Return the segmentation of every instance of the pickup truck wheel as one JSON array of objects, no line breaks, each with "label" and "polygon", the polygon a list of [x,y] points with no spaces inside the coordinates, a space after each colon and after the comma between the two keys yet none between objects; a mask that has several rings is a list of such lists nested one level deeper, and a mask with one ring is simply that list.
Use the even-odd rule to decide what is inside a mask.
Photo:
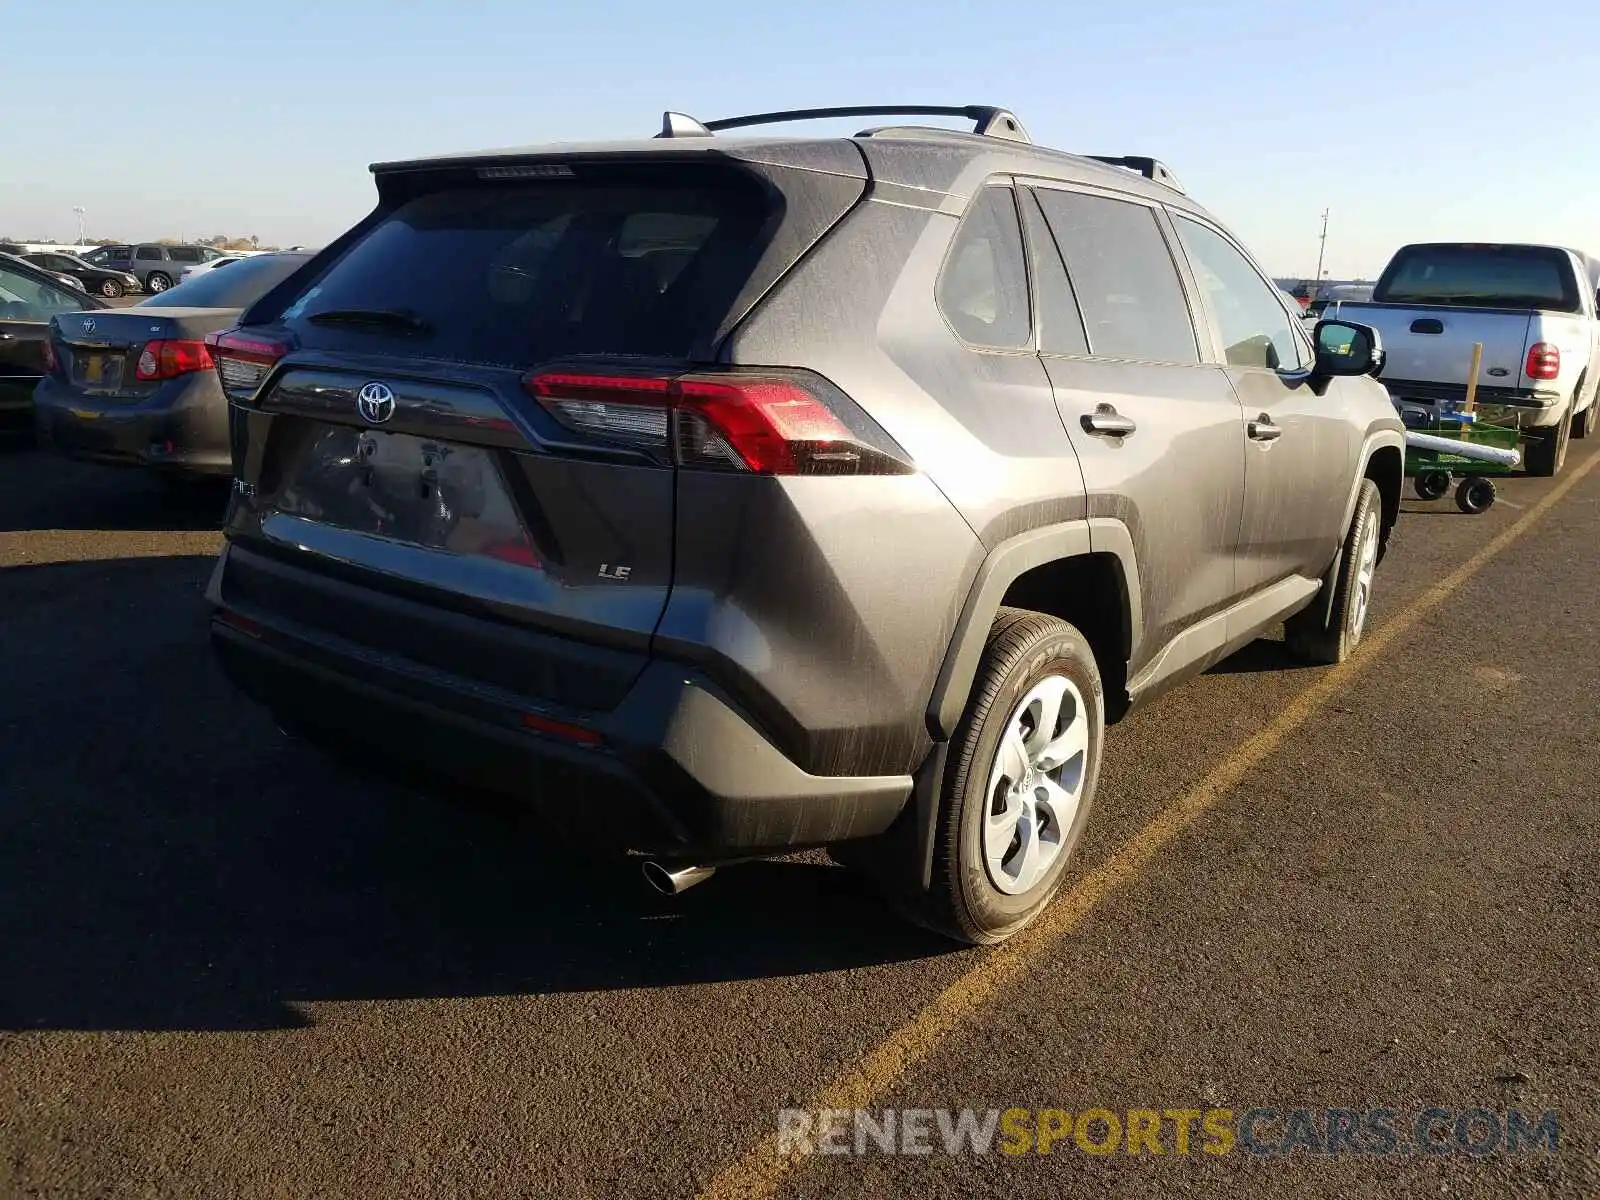
[{"label": "pickup truck wheel", "polygon": [[1595,430],[1600,412],[1600,395],[1597,395],[1588,408],[1573,418],[1571,437],[1581,439],[1586,438]]},{"label": "pickup truck wheel", "polygon": [[1381,498],[1376,484],[1368,478],[1362,482],[1351,524],[1346,536],[1335,575],[1323,584],[1334,588],[1330,622],[1323,623],[1324,593],[1320,593],[1310,606],[1285,622],[1285,645],[1290,654],[1308,663],[1331,665],[1346,661],[1360,643],[1368,618],[1381,540]]},{"label": "pickup truck wheel", "polygon": [[913,920],[958,941],[976,945],[1000,943],[1029,924],[1059,889],[1069,858],[1087,819],[1096,786],[1104,731],[1104,700],[1100,673],[1088,642],[1076,628],[1054,617],[1019,609],[1002,609],[992,627],[968,706],[952,741],[939,810],[931,889],[894,888],[888,894]]},{"label": "pickup truck wheel", "polygon": [[1532,434],[1526,439],[1524,449],[1524,470],[1531,476],[1554,477],[1564,464],[1573,420],[1570,412],[1556,428]]}]

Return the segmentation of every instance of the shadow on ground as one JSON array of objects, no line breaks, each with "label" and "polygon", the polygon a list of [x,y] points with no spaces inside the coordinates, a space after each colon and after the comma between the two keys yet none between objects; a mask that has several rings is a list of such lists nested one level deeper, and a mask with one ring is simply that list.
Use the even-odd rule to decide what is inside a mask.
[{"label": "shadow on ground", "polygon": [[[465,803],[371,783],[283,735],[223,680],[209,657],[201,590],[212,559],[198,556],[0,570],[0,606],[12,614],[0,654],[0,885],[0,1029],[231,1029],[293,1027],[306,1019],[294,1002],[631,988],[810,972],[943,953],[949,945],[902,924],[845,871],[817,860],[742,864],[670,902],[645,889],[635,865],[551,840],[540,823],[508,805]],[[562,798],[572,808],[605,803],[594,793]]]},{"label": "shadow on ground", "polygon": [[196,531],[220,529],[228,500],[228,480],[174,481],[144,469],[102,466],[45,454],[24,443],[0,446],[0,532],[44,530]]}]

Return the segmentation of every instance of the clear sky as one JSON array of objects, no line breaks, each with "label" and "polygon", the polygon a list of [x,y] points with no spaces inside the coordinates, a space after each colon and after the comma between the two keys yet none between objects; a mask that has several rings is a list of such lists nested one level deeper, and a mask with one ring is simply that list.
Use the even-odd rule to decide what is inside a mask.
[{"label": "clear sky", "polygon": [[1156,155],[1280,276],[1313,272],[1322,210],[1331,208],[1326,267],[1335,277],[1373,276],[1398,244],[1422,239],[1543,240],[1600,248],[1600,1],[1378,0],[1374,3],[1165,0],[1152,4],[1037,0],[753,3],[572,0],[280,0],[258,3],[0,0],[8,49],[0,137],[0,236],[75,238],[74,205],[86,207],[90,234],[127,239],[259,235],[264,242],[320,244],[371,206],[370,161],[437,151],[654,133],[665,107],[708,117],[779,108],[880,102],[993,103],[1013,109],[1036,140],[1070,150]]}]

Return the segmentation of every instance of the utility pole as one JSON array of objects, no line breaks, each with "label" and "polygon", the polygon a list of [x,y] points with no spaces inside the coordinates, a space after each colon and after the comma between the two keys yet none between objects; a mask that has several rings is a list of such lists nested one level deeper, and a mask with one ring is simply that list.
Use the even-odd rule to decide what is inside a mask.
[{"label": "utility pole", "polygon": [[79,236],[78,237],[78,245],[83,245],[86,240],[86,209],[81,206],[75,206],[72,211],[77,215]]},{"label": "utility pole", "polygon": [[1319,243],[1319,254],[1314,285],[1313,300],[1317,297],[1322,285],[1323,267],[1330,209],[1326,209],[1322,215],[1322,228]]}]

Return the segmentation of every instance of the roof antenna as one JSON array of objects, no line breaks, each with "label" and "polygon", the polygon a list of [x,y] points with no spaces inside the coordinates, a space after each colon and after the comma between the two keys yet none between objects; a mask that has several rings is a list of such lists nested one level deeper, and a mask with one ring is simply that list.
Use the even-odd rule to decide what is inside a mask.
[{"label": "roof antenna", "polygon": [[713,136],[712,132],[696,119],[683,113],[668,111],[663,113],[661,132],[654,136],[658,138],[668,138]]}]

